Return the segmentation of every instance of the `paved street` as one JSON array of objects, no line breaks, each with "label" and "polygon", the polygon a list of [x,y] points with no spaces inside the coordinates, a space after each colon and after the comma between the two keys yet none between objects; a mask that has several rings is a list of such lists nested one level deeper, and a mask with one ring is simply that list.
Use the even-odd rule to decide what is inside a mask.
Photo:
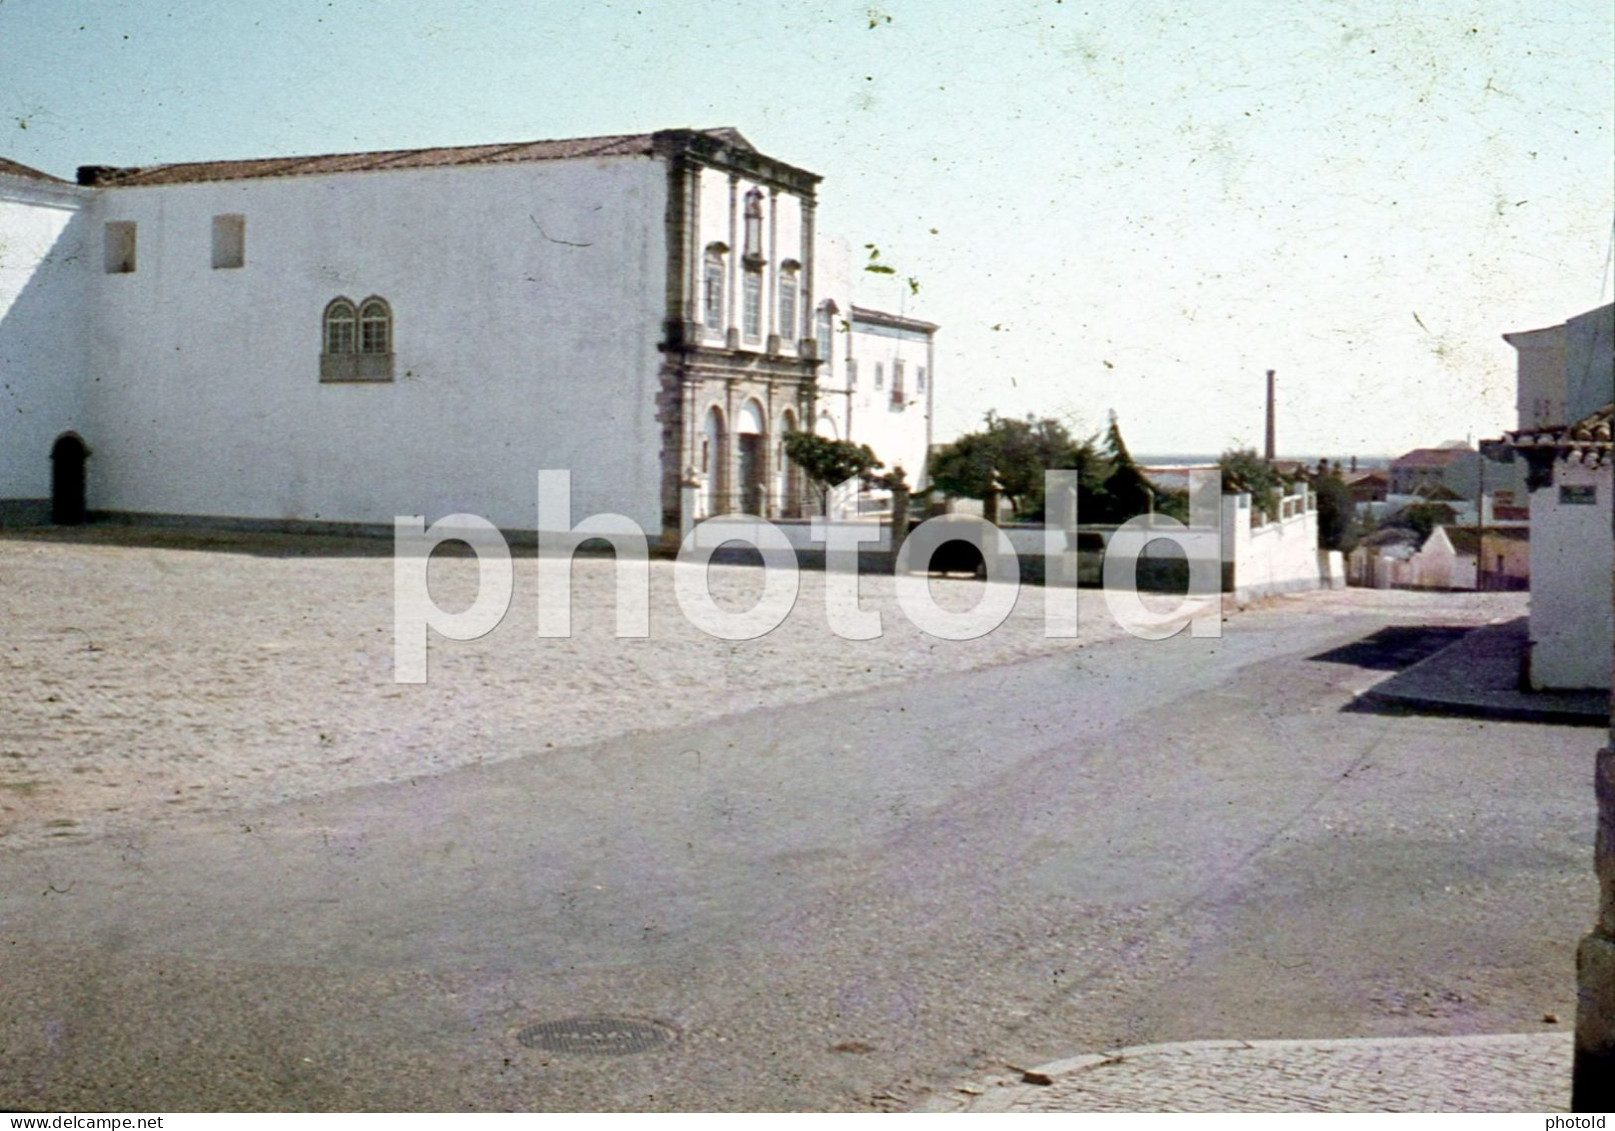
[{"label": "paved street", "polygon": [[[1103,1049],[1170,1041],[1566,1031],[1573,1017],[1573,947],[1597,904],[1590,864],[1593,731],[1575,728],[1341,710],[1388,671],[1373,648],[1349,648],[1392,623],[1474,624],[1473,608],[1434,594],[1387,608],[1287,598],[1230,618],[1222,640],[1100,640],[1067,652],[577,746],[489,750],[488,765],[0,853],[0,1106],[40,1109],[226,1108],[865,1109],[919,1106],[966,1080]],[[531,1023],[593,1015],[659,1019],[679,1034],[664,1048],[622,1057],[546,1051],[515,1039]],[[1518,616],[1519,599],[1497,596],[1496,616]]]}]

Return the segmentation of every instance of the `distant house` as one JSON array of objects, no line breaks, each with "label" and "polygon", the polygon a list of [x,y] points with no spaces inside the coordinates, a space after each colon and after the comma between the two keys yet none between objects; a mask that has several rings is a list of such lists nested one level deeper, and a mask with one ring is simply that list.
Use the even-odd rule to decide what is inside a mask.
[{"label": "distant house", "polygon": [[1434,448],[1421,448],[1410,451],[1391,461],[1389,490],[1391,494],[1428,496],[1438,488],[1445,488],[1461,498],[1473,498],[1478,485],[1480,454],[1464,443]]},{"label": "distant house", "polygon": [[1412,559],[1412,575],[1410,582],[1414,587],[1469,590],[1482,589],[1526,589],[1530,578],[1530,535],[1528,527],[1518,526],[1477,528],[1473,526],[1445,525],[1436,527]]},{"label": "distant house", "polygon": [[1389,491],[1390,477],[1388,470],[1380,469],[1372,469],[1345,473],[1343,479],[1355,503],[1384,502]]},{"label": "distant house", "polygon": [[1410,584],[1411,572],[1408,564],[1419,548],[1419,535],[1409,528],[1390,526],[1379,529],[1362,540],[1347,558],[1347,577],[1349,585],[1376,588],[1400,587]]},{"label": "distant house", "polygon": [[[1615,635],[1609,588],[1615,550],[1611,521],[1615,452],[1611,437],[1615,368],[1615,307],[1613,303],[1567,320],[1562,329],[1563,377],[1557,383],[1545,369],[1549,362],[1521,348],[1521,381],[1537,388],[1564,388],[1563,420],[1536,424],[1535,397],[1521,397],[1522,427],[1503,438],[1526,466],[1532,521],[1531,643],[1530,678],[1533,688],[1556,689],[1608,687],[1611,674],[1611,650]],[[1534,331],[1542,343],[1554,341],[1546,331]],[[1504,336],[1519,348],[1518,335]]]}]

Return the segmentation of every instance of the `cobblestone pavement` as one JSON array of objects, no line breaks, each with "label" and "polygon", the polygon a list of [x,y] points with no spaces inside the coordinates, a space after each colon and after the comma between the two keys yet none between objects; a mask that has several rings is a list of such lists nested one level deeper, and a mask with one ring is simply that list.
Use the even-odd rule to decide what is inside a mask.
[{"label": "cobblestone pavement", "polygon": [[1481,1036],[1327,1040],[1206,1041],[1143,1046],[1064,1060],[1015,1076],[959,1085],[951,1096],[936,1096],[922,1111],[1013,1112],[1292,1112],[1559,1112],[1568,1111],[1573,1037],[1569,1031]]}]

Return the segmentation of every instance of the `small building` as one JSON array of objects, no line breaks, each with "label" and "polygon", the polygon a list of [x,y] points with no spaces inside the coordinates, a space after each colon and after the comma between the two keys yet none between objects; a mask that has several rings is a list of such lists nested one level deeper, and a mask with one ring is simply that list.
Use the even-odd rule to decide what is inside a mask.
[{"label": "small building", "polygon": [[[1525,468],[1530,493],[1531,543],[1530,683],[1537,689],[1608,688],[1615,627],[1608,586],[1615,563],[1615,538],[1612,534],[1612,496],[1615,492],[1615,449],[1611,437],[1615,389],[1615,303],[1569,318],[1563,326],[1504,337],[1520,351],[1520,382],[1534,392],[1520,396],[1522,427],[1503,438]],[[1563,389],[1562,420],[1552,420],[1551,398]],[[1555,376],[1550,368],[1562,356],[1563,376]],[[1538,399],[1550,402],[1550,407],[1539,408]]]},{"label": "small building", "polygon": [[1392,526],[1379,529],[1363,539],[1347,557],[1347,579],[1349,585],[1373,588],[1391,588],[1407,585],[1411,576],[1409,562],[1418,550],[1420,541],[1417,533],[1410,528]]},{"label": "small building", "polygon": [[911,490],[925,487],[933,432],[933,411],[936,382],[935,339],[939,326],[904,312],[911,292],[906,280],[855,269],[845,242],[828,237],[820,242],[818,275],[824,296],[814,315],[819,360],[815,429],[819,435],[869,445],[889,474],[900,467]]},{"label": "small building", "polygon": [[1527,526],[1486,527],[1444,525],[1436,527],[1410,560],[1411,575],[1408,583],[1414,587],[1465,590],[1522,590],[1528,588],[1530,576],[1530,532]]},{"label": "small building", "polygon": [[1368,469],[1345,472],[1342,477],[1355,504],[1359,504],[1385,501],[1389,492],[1390,477],[1388,469]]},{"label": "small building", "polygon": [[1608,687],[1615,628],[1609,586],[1615,554],[1611,528],[1612,462],[1611,422],[1615,404],[1608,404],[1573,425],[1511,433],[1507,437],[1532,465],[1532,575],[1530,680],[1539,690]]},{"label": "small building", "polygon": [[1440,447],[1414,449],[1392,460],[1390,464],[1388,494],[1417,495],[1429,498],[1437,491],[1450,491],[1453,498],[1474,498],[1478,484],[1480,456],[1478,452],[1462,442],[1454,442]]}]

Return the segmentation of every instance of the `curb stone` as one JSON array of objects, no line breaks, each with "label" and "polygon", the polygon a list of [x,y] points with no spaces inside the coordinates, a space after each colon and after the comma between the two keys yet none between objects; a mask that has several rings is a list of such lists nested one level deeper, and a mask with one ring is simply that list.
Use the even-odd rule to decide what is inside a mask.
[{"label": "curb stone", "polygon": [[[1296,1040],[1206,1040],[1123,1047],[1049,1062],[1005,1076],[959,1085],[922,1103],[916,1111],[987,1113],[1039,1110],[1073,1111],[1256,1110],[1436,1111],[1469,1109],[1465,1105],[1479,1102],[1500,1110],[1568,1109],[1572,1034],[1566,1031],[1509,1034]],[[1320,1106],[1318,1060],[1355,1054],[1405,1069],[1375,1083],[1372,1093],[1326,1096]],[[1185,1061],[1201,1076],[1187,1096],[1180,1088],[1177,1099],[1191,1099],[1192,1107],[1177,1103],[1158,1086],[1169,1075],[1180,1078]],[[1127,1067],[1129,1078],[1107,1078],[1105,1089],[1082,1094],[1082,1079],[1099,1067]],[[1249,1088],[1251,1072],[1259,1075],[1261,1087]],[[1049,1084],[1027,1083],[1028,1076],[1046,1078]],[[1230,1078],[1243,1069],[1245,1081]]]}]

